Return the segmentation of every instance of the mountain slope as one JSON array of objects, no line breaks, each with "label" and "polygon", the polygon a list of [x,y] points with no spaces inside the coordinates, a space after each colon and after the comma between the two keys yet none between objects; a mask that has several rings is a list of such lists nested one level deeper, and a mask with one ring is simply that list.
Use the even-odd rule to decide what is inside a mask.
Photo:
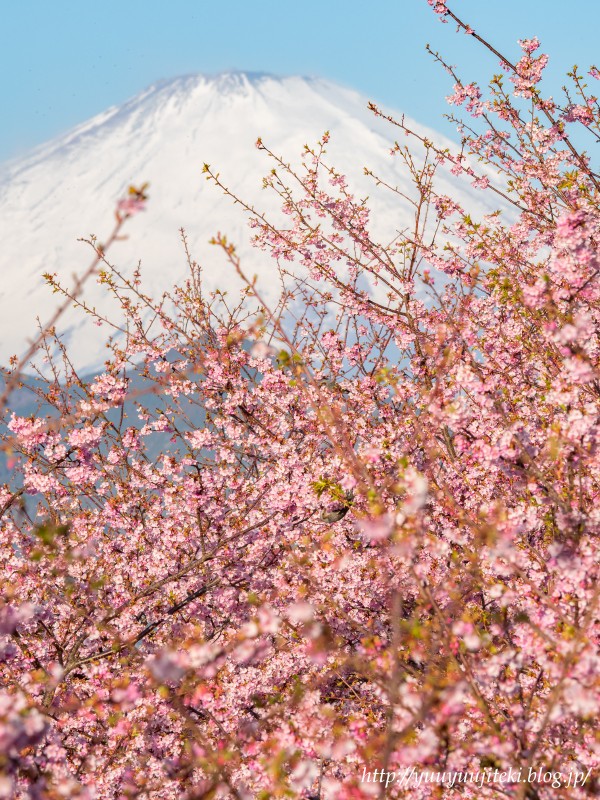
[{"label": "mountain slope", "polygon": [[[388,241],[410,221],[408,209],[362,174],[365,165],[391,182],[407,186],[407,177],[388,152],[399,130],[375,118],[367,109],[367,97],[324,80],[294,77],[282,79],[262,74],[229,73],[211,77],[193,75],[157,83],[120,107],[111,108],[63,136],[0,168],[0,217],[3,221],[0,254],[1,281],[0,286],[0,360],[23,350],[28,336],[35,330],[35,317],[48,318],[57,301],[40,276],[45,272],[57,273],[67,284],[88,265],[93,252],[77,239],[95,233],[101,242],[111,229],[115,204],[130,183],[150,182],[148,210],[127,223],[128,240],[116,244],[109,254],[112,261],[129,274],[141,259],[144,286],[156,292],[169,288],[186,274],[186,263],[178,229],[185,227],[194,258],[202,264],[208,288],[234,289],[239,283],[219,252],[208,246],[208,239],[220,230],[237,244],[249,274],[257,273],[267,293],[277,292],[272,265],[266,255],[250,248],[247,219],[240,209],[205,181],[201,169],[204,161],[220,172],[222,179],[243,198],[272,214],[279,208],[275,198],[262,190],[262,176],[272,168],[268,159],[254,147],[257,137],[287,160],[297,162],[304,143],[314,144],[326,129],[331,132],[328,161],[349,176],[351,189],[370,197],[375,229]],[[103,360],[104,329],[90,325],[79,313],[71,312],[61,322],[75,363],[92,370]],[[89,304],[101,309],[108,308],[104,289],[92,281],[83,294]],[[465,184],[461,192],[468,207],[480,206],[482,195]],[[445,145],[444,139],[414,123],[414,127]],[[457,180],[445,172],[448,192]]]}]

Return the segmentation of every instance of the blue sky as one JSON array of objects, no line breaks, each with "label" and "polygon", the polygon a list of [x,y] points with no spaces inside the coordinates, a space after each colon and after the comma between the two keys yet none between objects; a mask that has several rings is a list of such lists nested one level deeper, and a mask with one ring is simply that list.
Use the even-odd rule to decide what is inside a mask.
[{"label": "blue sky", "polygon": [[[454,25],[441,25],[424,0],[212,0],[103,0],[102,4],[72,0],[21,0],[1,4],[0,90],[4,114],[0,134],[0,161],[10,158],[111,106],[122,102],[156,80],[192,72],[215,72],[227,69],[245,69],[283,74],[321,75],[360,90],[371,99],[404,112],[430,126],[449,132],[451,128],[441,119],[446,109],[443,96],[450,93],[450,79],[424,51],[425,42],[442,51],[466,79],[478,78],[496,71],[496,59],[488,58],[470,37],[454,34]],[[597,43],[600,26],[600,0],[453,0],[451,8],[508,56],[517,57],[516,39],[538,35],[550,56],[548,90],[557,96],[565,71],[575,63],[584,68],[600,60]]]}]

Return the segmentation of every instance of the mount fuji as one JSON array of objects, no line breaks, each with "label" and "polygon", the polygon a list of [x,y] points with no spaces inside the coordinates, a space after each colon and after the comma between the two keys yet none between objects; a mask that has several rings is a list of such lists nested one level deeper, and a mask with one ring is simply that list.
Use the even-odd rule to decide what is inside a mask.
[{"label": "mount fuji", "polygon": [[[410,209],[393,194],[378,187],[364,172],[364,166],[407,192],[411,183],[399,160],[389,155],[399,129],[375,117],[367,108],[367,97],[323,79],[294,77],[279,78],[266,74],[231,72],[214,76],[192,75],[159,82],[119,107],[112,107],[64,135],[0,167],[0,216],[3,230],[0,241],[0,362],[14,353],[20,354],[36,330],[36,316],[45,323],[56,306],[57,298],[45,284],[42,273],[56,273],[63,284],[72,285],[74,274],[83,272],[93,256],[90,246],[76,240],[95,234],[100,242],[111,230],[116,202],[129,186],[149,182],[148,210],[127,222],[128,239],[115,243],[107,258],[129,275],[141,261],[144,290],[157,294],[185,278],[188,268],[178,229],[185,228],[193,258],[202,265],[206,288],[236,291],[240,283],[221,253],[207,243],[218,230],[235,243],[247,273],[258,275],[259,285],[271,299],[278,290],[274,267],[266,254],[250,247],[251,233],[243,210],[206,181],[201,169],[205,162],[220,173],[221,180],[246,201],[269,214],[278,213],[278,199],[262,189],[262,178],[273,165],[254,145],[259,135],[269,148],[293,164],[299,163],[304,143],[312,145],[329,129],[328,162],[348,176],[350,189],[361,197],[369,196],[374,232],[387,242],[410,223]],[[105,329],[92,325],[83,313],[73,310],[62,317],[59,326],[75,365],[92,370],[104,361]],[[454,195],[471,210],[492,211],[481,204],[485,195],[441,169],[439,187]],[[92,279],[85,288],[83,300],[102,311],[110,307],[105,289]],[[411,127],[444,147],[452,144],[436,133],[408,120]]]}]

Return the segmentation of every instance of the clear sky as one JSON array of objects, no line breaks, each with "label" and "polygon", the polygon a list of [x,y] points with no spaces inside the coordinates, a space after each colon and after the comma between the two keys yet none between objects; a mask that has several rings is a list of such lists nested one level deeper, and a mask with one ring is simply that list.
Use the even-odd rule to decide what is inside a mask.
[{"label": "clear sky", "polygon": [[[423,50],[427,42],[444,53],[466,79],[479,78],[497,71],[495,59],[489,59],[470,37],[455,34],[453,24],[440,24],[425,0],[153,0],[103,0],[97,3],[77,0],[1,0],[0,5],[0,87],[3,114],[0,129],[0,162],[60,133],[112,105],[123,102],[156,80],[193,72],[212,73],[228,69],[265,71],[277,74],[321,75],[364,92],[368,97],[440,130],[450,131],[441,118],[446,110],[444,96],[450,93],[450,79]],[[538,35],[550,57],[548,88],[556,97],[565,71],[575,63],[584,68],[599,60],[600,0],[451,0],[450,7],[479,33],[491,39],[507,56],[517,57],[517,39]]]}]

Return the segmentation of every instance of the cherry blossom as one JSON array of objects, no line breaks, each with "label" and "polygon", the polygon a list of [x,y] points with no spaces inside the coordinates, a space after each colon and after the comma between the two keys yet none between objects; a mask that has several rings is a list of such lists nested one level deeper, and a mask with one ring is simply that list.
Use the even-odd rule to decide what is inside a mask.
[{"label": "cherry blossom", "polygon": [[[190,279],[158,300],[104,258],[105,284],[117,300],[123,318],[101,322],[117,327],[103,372],[89,381],[78,374],[47,328],[39,355],[48,357],[54,379],[36,382],[38,414],[26,417],[5,405],[4,445],[12,472],[0,491],[0,576],[0,796],[17,800],[317,797],[347,800],[384,796],[385,787],[361,775],[412,769],[433,774],[508,769],[591,772],[587,784],[568,788],[513,782],[444,785],[443,798],[586,798],[596,790],[600,760],[596,728],[600,697],[598,536],[600,528],[600,262],[600,187],[589,157],[569,138],[572,124],[589,136],[599,112],[582,100],[595,121],[581,129],[581,112],[563,111],[541,92],[545,57],[535,39],[521,41],[523,57],[488,85],[456,79],[451,104],[471,119],[461,127],[464,147],[444,150],[393,119],[415,148],[393,148],[413,185],[414,226],[379,241],[372,232],[369,207],[326,159],[330,134],[304,149],[298,167],[259,140],[269,173],[264,186],[280,196],[285,226],[233,195],[207,164],[204,177],[248,210],[255,245],[272,260],[285,293],[273,310],[224,235],[215,236],[216,251],[247,285],[239,303],[202,290],[200,270],[190,258]],[[494,201],[497,211],[461,207],[451,196],[448,175],[460,173]],[[386,796],[427,798],[440,796],[440,786],[425,781]],[[474,33],[446,4],[427,0],[435,13]],[[25,379],[17,361],[5,376],[14,385]],[[120,205],[119,228],[137,206]],[[144,204],[144,186],[124,202]],[[377,175],[373,189],[397,191]]]}]

